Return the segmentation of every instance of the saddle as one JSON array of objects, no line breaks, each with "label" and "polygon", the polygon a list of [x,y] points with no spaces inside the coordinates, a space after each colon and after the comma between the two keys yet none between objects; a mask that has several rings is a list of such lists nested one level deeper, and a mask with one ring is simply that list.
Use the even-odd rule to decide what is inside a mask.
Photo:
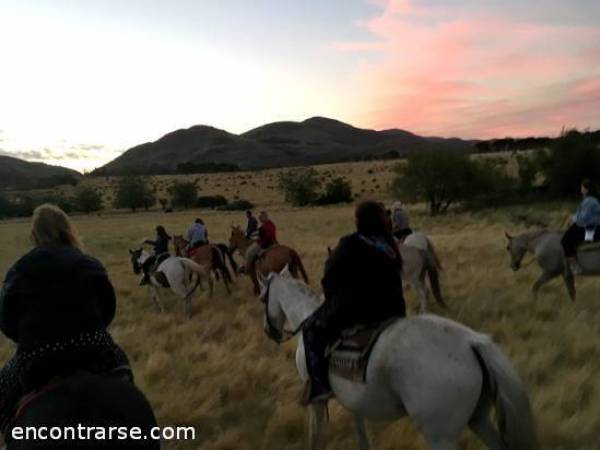
[{"label": "saddle", "polygon": [[278,247],[280,245],[279,243],[275,241],[269,247],[265,248],[261,248],[257,254],[256,260],[260,260],[264,258],[267,254],[269,252],[276,247]]},{"label": "saddle", "polygon": [[392,318],[374,326],[360,327],[356,327],[342,332],[342,337],[329,346],[325,356],[329,358],[329,369],[330,373],[354,382],[366,383],[366,370],[372,350],[382,332],[400,318]]}]

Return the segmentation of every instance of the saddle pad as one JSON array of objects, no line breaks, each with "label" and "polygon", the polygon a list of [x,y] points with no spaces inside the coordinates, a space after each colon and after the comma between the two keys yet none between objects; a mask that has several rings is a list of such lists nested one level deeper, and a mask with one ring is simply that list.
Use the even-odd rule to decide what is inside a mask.
[{"label": "saddle pad", "polygon": [[399,318],[393,318],[382,323],[374,327],[358,328],[346,331],[342,333],[342,338],[331,345],[326,354],[329,358],[329,372],[338,376],[355,382],[366,383],[366,371],[372,349],[383,331]]}]

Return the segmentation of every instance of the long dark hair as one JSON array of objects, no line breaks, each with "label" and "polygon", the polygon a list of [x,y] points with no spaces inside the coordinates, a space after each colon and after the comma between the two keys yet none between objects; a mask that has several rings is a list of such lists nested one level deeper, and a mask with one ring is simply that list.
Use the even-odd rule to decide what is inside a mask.
[{"label": "long dark hair", "polygon": [[366,200],[359,203],[355,210],[355,216],[357,232],[363,235],[373,237],[382,236],[395,253],[399,259],[400,257],[396,243],[392,234],[391,220],[388,215],[385,206],[379,202],[371,200]]},{"label": "long dark hair", "polygon": [[156,227],[156,231],[158,236],[163,239],[170,240],[171,240],[171,236],[169,235],[168,234],[165,229],[162,225],[160,225]]}]

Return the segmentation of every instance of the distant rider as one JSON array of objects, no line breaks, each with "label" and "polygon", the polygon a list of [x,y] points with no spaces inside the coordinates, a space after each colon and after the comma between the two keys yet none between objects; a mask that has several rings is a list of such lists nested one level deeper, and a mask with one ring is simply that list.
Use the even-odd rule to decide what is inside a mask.
[{"label": "distant rider", "polygon": [[302,404],[328,399],[331,393],[328,377],[328,363],[325,357],[326,347],[337,339],[343,330],[359,325],[372,325],[381,323],[390,318],[405,316],[405,305],[402,288],[401,272],[401,259],[393,237],[385,209],[381,204],[373,201],[364,201],[357,206],[355,213],[356,232],[342,238],[326,263],[322,284],[325,301],[305,322],[303,328],[303,336],[306,352],[306,360],[310,378],[305,388]]},{"label": "distant rider", "polygon": [[168,234],[163,226],[160,225],[156,227],[156,236],[155,240],[145,240],[143,244],[148,244],[153,246],[153,253],[142,265],[143,273],[143,277],[139,285],[147,285],[150,281],[149,275],[158,258],[160,255],[169,253],[169,242],[172,238]]},{"label": "distant rider", "polygon": [[405,238],[413,232],[409,225],[409,216],[406,210],[401,202],[395,202],[392,207],[392,216],[393,236],[401,242],[403,242]]},{"label": "distant rider", "polygon": [[194,249],[199,247],[208,243],[208,236],[206,227],[202,219],[197,218],[188,230],[187,237],[189,249]]},{"label": "distant rider", "polygon": [[251,210],[247,210],[246,213],[247,221],[247,225],[245,235],[246,239],[255,239],[258,232],[258,222]]},{"label": "distant rider", "polygon": [[266,211],[261,211],[259,215],[259,220],[261,224],[258,230],[258,240],[250,246],[246,253],[245,273],[250,273],[261,250],[267,249],[277,243],[276,230],[275,224],[270,220]]},{"label": "distant rider", "polygon": [[562,245],[573,275],[578,275],[582,273],[582,269],[577,260],[577,247],[582,243],[587,240],[593,241],[596,229],[600,224],[600,203],[596,197],[594,186],[591,180],[586,179],[581,182],[581,192],[583,199],[577,210],[575,215],[571,218],[571,225],[565,233],[562,239]]}]

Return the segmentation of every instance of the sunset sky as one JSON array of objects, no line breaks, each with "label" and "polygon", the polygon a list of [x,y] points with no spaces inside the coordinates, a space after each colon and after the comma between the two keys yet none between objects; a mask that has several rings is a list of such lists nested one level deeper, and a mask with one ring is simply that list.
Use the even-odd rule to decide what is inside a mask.
[{"label": "sunset sky", "polygon": [[600,0],[478,0],[251,0],[0,0],[0,154],[88,170],[102,165],[133,145],[156,139],[177,128],[206,124],[238,133],[275,120],[302,120],[315,115],[331,117],[365,128],[402,128],[419,134],[471,138],[559,134],[561,127],[600,128]]}]

